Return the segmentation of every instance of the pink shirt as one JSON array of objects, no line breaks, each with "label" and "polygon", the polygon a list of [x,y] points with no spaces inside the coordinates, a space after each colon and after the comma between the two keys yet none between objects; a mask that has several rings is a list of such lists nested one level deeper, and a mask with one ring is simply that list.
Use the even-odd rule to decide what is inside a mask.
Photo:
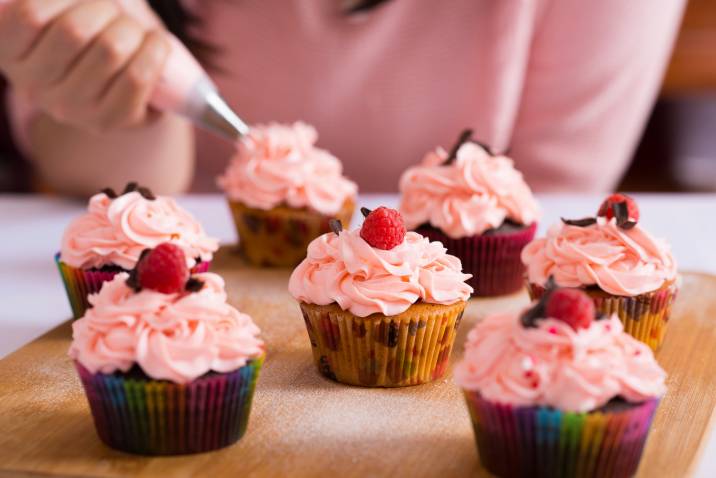
[{"label": "pink shirt", "polygon": [[[203,22],[196,33],[220,49],[216,59],[221,70],[212,73],[225,98],[247,122],[290,121],[302,119],[316,126],[320,144],[344,161],[346,175],[358,182],[362,191],[396,191],[399,175],[437,145],[449,148],[463,127],[473,127],[478,138],[499,150],[508,149],[534,190],[602,191],[613,188],[628,162],[656,96],[684,6],[685,0],[604,0],[585,2],[570,0],[392,0],[366,14],[344,15],[339,0],[243,0],[221,1],[192,0],[193,10]],[[215,189],[214,178],[224,169],[232,150],[207,134],[199,133],[196,190]]]}]

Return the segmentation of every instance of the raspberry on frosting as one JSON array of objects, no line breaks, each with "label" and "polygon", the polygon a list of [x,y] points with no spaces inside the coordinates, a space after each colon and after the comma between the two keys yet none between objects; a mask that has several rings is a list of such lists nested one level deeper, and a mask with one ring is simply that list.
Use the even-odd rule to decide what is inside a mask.
[{"label": "raspberry on frosting", "polygon": [[617,208],[622,207],[625,209],[626,215],[626,219],[631,221],[638,222],[640,216],[638,207],[634,199],[625,194],[620,193],[616,193],[609,196],[601,205],[598,211],[598,216],[605,217],[609,220],[615,217]]},{"label": "raspberry on frosting", "polygon": [[362,207],[361,211],[365,216],[365,220],[361,228],[360,233],[361,237],[372,246],[384,250],[390,250],[403,242],[406,233],[406,229],[402,218],[399,212],[393,209],[384,207],[380,207],[372,211]]},{"label": "raspberry on frosting", "polygon": [[163,243],[143,254],[136,267],[136,279],[139,287],[153,290],[164,293],[177,293],[183,291],[189,278],[189,270],[186,265],[186,259],[182,250],[177,246],[171,243]]}]

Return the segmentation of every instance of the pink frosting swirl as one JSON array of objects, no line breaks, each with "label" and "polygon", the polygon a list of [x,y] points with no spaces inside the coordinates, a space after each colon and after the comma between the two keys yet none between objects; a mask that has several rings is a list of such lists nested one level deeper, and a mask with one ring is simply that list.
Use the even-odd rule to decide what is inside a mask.
[{"label": "pink frosting swirl", "polygon": [[550,275],[554,276],[556,283],[563,287],[577,287],[595,285],[612,295],[633,296],[657,290],[667,282],[676,279],[676,263],[671,254],[669,246],[663,241],[654,238],[638,225],[628,230],[617,227],[615,218],[609,221],[600,217],[594,225],[584,227],[556,224],[549,229],[546,238],[535,239],[522,250],[522,260],[527,267],[529,282],[544,285]]},{"label": "pink frosting swirl", "polygon": [[433,242],[414,232],[407,232],[404,242],[390,250],[383,250],[371,247],[360,235],[359,230],[343,231],[337,235],[333,233],[325,234],[312,241],[308,248],[307,258],[293,271],[289,281],[289,290],[293,297],[302,302],[320,305],[336,303],[343,309],[361,317],[376,313],[394,315],[402,313],[419,300],[429,303],[442,304],[451,304],[469,299],[473,289],[464,282],[472,276],[462,273],[460,259],[448,254],[440,242]]},{"label": "pink frosting swirl", "polygon": [[401,200],[400,211],[408,228],[413,229],[427,222],[452,238],[470,237],[500,226],[507,218],[525,226],[536,222],[541,216],[540,209],[521,173],[515,169],[512,159],[500,155],[492,157],[482,147],[470,142],[461,146],[453,163],[445,165],[447,154],[442,148],[427,154],[421,165],[406,170],[400,179]]},{"label": "pink frosting swirl", "polygon": [[218,183],[230,199],[258,209],[269,209],[284,204],[294,208],[307,207],[325,215],[333,215],[339,211],[347,199],[355,198],[357,191],[356,184],[342,176],[342,163],[327,151],[314,146],[318,135],[313,127],[301,122],[291,125],[272,124],[255,126],[249,136],[240,141],[237,153],[232,159],[224,174],[218,178]]},{"label": "pink frosting swirl", "polygon": [[158,380],[168,380],[178,383],[187,383],[211,371],[223,373],[235,370],[246,364],[247,360],[263,355],[263,342],[258,338],[259,330],[250,317],[227,304],[223,278],[213,273],[196,274],[194,277],[204,282],[204,286],[199,292],[182,294],[164,294],[147,289],[136,293],[126,285],[128,273],[119,273],[112,281],[105,283],[100,292],[89,297],[92,306],[83,317],[73,323],[73,341],[68,354],[91,372],[108,374],[117,371],[127,372],[135,363],[149,376]]},{"label": "pink frosting swirl", "polygon": [[614,398],[620,397],[629,402],[640,402],[664,395],[666,374],[656,361],[649,347],[623,332],[623,327],[617,316],[593,322],[589,328],[576,331],[563,321],[552,319],[538,320],[536,328],[524,328],[515,314],[498,314],[485,319],[469,332],[464,359],[455,367],[455,380],[464,389],[478,392],[487,400],[519,406],[549,406],[563,411],[586,412],[599,408]]},{"label": "pink frosting swirl", "polygon": [[105,265],[116,265],[126,269],[133,269],[142,251],[147,248],[152,248],[163,242],[171,242],[181,247],[187,258],[187,266],[194,267],[197,257],[201,261],[211,261],[214,252],[218,249],[218,241],[206,235],[201,225],[191,214],[179,207],[172,198],[160,196],[153,200],[146,199],[139,192],[131,192],[113,199],[101,192],[90,199],[87,213],[73,220],[64,233],[61,245],[61,260],[72,267],[81,268],[101,267]]}]

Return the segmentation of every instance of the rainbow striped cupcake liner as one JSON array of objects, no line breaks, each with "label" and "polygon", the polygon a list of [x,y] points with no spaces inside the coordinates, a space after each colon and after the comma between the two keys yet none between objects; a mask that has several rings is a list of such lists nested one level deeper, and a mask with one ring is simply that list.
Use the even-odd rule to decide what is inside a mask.
[{"label": "rainbow striped cupcake liner", "polygon": [[[677,296],[678,290],[677,282],[672,282],[655,291],[633,297],[610,295],[601,290],[583,289],[593,300],[598,311],[608,315],[617,314],[624,326],[625,332],[642,342],[646,343],[653,351],[657,351],[663,343],[671,313],[672,306]],[[530,297],[534,300],[539,299],[544,293],[545,289],[538,285],[530,283],[528,287]]]},{"label": "rainbow striped cupcake liner", "polygon": [[486,469],[500,477],[604,477],[617,478],[633,476],[637,470],[659,400],[654,399],[638,404],[622,402],[611,403],[602,409],[587,413],[564,412],[547,407],[517,407],[484,400],[477,392],[464,391],[472,421],[481,463]]},{"label": "rainbow striped cupcake liner", "polygon": [[332,217],[305,208],[301,209],[279,206],[266,210],[249,207],[238,201],[228,201],[239,239],[239,252],[250,265],[261,267],[296,267],[306,256],[306,250],[311,241],[324,233],[331,232],[329,221],[333,218],[338,219],[348,229],[355,207],[354,201],[350,199],[345,201],[340,210]]},{"label": "rainbow striped cupcake liner", "polygon": [[466,282],[476,290],[473,295],[486,297],[509,294],[521,290],[524,286],[525,267],[521,259],[521,251],[534,238],[538,225],[534,223],[529,226],[513,232],[503,232],[493,235],[480,235],[457,239],[453,239],[434,227],[424,226],[417,228],[417,232],[433,241],[440,241],[447,249],[448,253],[457,257],[461,260],[464,272],[474,276]]},{"label": "rainbow striped cupcake liner", "polygon": [[75,364],[84,387],[99,438],[111,448],[131,453],[147,455],[170,455],[196,453],[218,449],[233,444],[241,438],[246,430],[256,383],[263,361],[261,357],[249,361],[246,365],[230,373],[207,375],[185,385],[119,373],[111,374],[93,374],[77,362]]},{"label": "rainbow striped cupcake liner", "polygon": [[324,305],[300,304],[311,344],[314,361],[320,373],[333,380],[347,384],[368,387],[399,387],[423,384],[442,377],[447,369],[456,334],[466,303],[461,302],[453,305],[444,305],[420,303],[412,305],[407,311],[395,316],[385,316],[376,314],[363,318],[344,311],[336,304]]},{"label": "rainbow striped cupcake liner", "polygon": [[[61,276],[72,310],[74,319],[80,318],[90,306],[88,299],[89,295],[99,292],[103,283],[111,280],[116,274],[125,270],[118,267],[113,270],[91,269],[83,269],[71,267],[60,260],[60,253],[55,254],[55,261]],[[199,273],[208,272],[211,261],[203,261],[198,264],[192,269],[191,273]]]}]

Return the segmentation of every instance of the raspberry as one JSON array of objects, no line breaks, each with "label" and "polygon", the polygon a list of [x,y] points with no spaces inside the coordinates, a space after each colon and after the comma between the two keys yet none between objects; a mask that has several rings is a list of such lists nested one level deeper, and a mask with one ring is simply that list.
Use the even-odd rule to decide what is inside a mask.
[{"label": "raspberry", "polygon": [[588,295],[577,289],[568,289],[557,289],[550,294],[546,307],[546,316],[550,318],[557,319],[567,323],[576,331],[579,328],[588,328],[595,317],[595,309],[594,304]]},{"label": "raspberry", "polygon": [[609,220],[614,217],[613,204],[626,203],[627,207],[628,219],[638,223],[639,217],[639,211],[634,199],[624,194],[616,193],[609,196],[601,205],[597,214],[599,217],[605,217]]},{"label": "raspberry", "polygon": [[176,245],[171,243],[162,243],[150,251],[141,258],[137,266],[137,278],[140,287],[167,294],[182,292],[184,289],[190,274],[186,262],[186,258],[183,250]]},{"label": "raspberry", "polygon": [[367,215],[360,232],[360,236],[369,244],[373,247],[384,250],[389,250],[402,243],[406,233],[406,229],[402,217],[398,211],[384,207],[379,207]]}]

